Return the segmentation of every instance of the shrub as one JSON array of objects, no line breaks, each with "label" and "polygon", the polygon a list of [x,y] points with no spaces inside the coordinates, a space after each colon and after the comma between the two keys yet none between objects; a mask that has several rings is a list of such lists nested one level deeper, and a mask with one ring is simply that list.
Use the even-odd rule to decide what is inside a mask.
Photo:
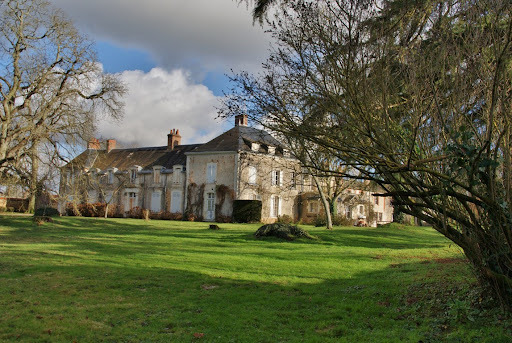
[{"label": "shrub", "polygon": [[[353,220],[342,215],[335,215],[331,217],[332,221],[332,224],[336,226],[353,226],[354,224]],[[325,215],[319,215],[312,220],[312,224],[317,227],[326,226],[327,222]]]},{"label": "shrub", "polygon": [[277,220],[278,223],[286,224],[290,224],[294,222],[293,218],[291,216],[287,215],[281,215],[283,216],[279,216]]},{"label": "shrub", "polygon": [[41,216],[45,216],[49,217],[56,216],[60,216],[60,215],[59,211],[55,208],[51,207],[42,207],[37,209],[36,209],[34,213],[34,217]]},{"label": "shrub", "polygon": [[272,224],[267,224],[260,227],[255,233],[255,237],[267,237],[272,236],[288,240],[293,240],[297,238],[301,238],[316,239],[316,238],[303,229],[293,225],[287,224],[277,223]]},{"label": "shrub", "polygon": [[137,206],[132,208],[126,212],[126,217],[131,218],[139,219],[143,219],[143,209]]},{"label": "shrub", "polygon": [[203,217],[201,216],[197,216],[193,213],[191,212],[189,212],[185,214],[184,220],[193,222],[196,221],[203,221]]},{"label": "shrub", "polygon": [[235,200],[233,203],[233,221],[239,223],[243,223],[260,222],[261,218],[262,202],[258,200]]},{"label": "shrub", "polygon": [[219,214],[215,216],[217,217],[216,218],[215,221],[218,223],[230,223],[232,222],[232,218],[231,216],[227,216]]},{"label": "shrub", "polygon": [[0,206],[0,212],[6,212],[7,211],[7,207],[2,206],[1,208]]}]

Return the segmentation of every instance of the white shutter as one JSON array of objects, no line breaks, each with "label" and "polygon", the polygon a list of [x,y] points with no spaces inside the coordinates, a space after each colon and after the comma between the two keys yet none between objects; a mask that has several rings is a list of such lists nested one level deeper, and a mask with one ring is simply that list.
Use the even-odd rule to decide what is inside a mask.
[{"label": "white shutter", "polygon": [[160,212],[161,210],[161,192],[157,191],[156,191],[152,193],[151,202],[151,211],[156,212]]},{"label": "white shutter", "polygon": [[171,195],[171,203],[170,212],[173,213],[180,213],[182,212],[181,208],[182,196],[182,192],[180,191],[173,191]]}]

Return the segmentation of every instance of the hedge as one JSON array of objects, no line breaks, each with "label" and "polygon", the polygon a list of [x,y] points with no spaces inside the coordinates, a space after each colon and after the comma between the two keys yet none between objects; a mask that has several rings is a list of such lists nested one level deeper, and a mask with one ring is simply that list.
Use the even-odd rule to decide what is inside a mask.
[{"label": "hedge", "polygon": [[258,200],[235,200],[233,203],[233,222],[243,223],[260,222],[261,220],[262,202]]}]

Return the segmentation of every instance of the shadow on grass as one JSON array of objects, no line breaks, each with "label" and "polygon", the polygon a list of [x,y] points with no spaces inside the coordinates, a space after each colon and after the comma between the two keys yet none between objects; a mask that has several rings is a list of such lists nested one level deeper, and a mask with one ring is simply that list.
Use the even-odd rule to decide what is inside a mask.
[{"label": "shadow on grass", "polygon": [[[4,292],[0,292],[0,304],[10,303],[9,313],[0,320],[0,339],[43,340],[49,327],[52,331],[52,339],[73,341],[193,341],[195,333],[202,333],[207,341],[277,342],[316,342],[361,341],[370,342],[409,341],[463,341],[469,335],[484,342],[498,341],[508,333],[503,327],[495,326],[483,331],[463,313],[457,318],[450,318],[449,305],[440,304],[432,314],[424,310],[430,307],[425,281],[417,281],[429,273],[435,273],[429,282],[438,288],[446,288],[453,298],[453,290],[461,287],[449,278],[455,269],[446,265],[441,266],[416,263],[404,263],[399,268],[389,267],[378,271],[354,273],[350,278],[341,276],[315,283],[296,282],[288,284],[277,281],[248,281],[234,277],[217,276],[176,269],[171,263],[164,267],[88,265],[54,265],[46,263],[27,265],[19,260],[5,267],[11,272],[0,278]],[[73,314],[62,319],[62,315]]]}]

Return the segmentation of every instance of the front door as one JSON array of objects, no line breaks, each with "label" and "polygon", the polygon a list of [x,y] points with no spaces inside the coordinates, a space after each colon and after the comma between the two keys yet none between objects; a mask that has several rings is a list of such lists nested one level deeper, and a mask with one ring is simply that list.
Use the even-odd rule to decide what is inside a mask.
[{"label": "front door", "polygon": [[213,221],[215,217],[215,193],[211,192],[212,193],[207,193],[206,206],[207,211],[206,212],[206,218],[204,218],[208,221]]}]

